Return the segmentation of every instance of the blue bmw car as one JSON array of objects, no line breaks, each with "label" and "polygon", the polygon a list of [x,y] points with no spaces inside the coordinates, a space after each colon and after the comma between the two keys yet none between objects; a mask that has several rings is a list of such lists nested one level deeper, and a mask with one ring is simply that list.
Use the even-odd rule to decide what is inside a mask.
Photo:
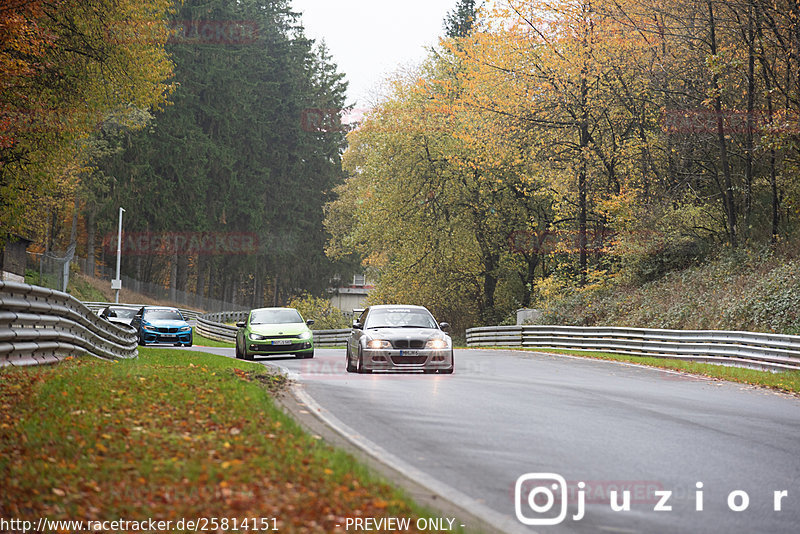
[{"label": "blue bmw car", "polygon": [[171,343],[177,346],[183,345],[192,347],[193,341],[193,330],[179,310],[175,308],[156,306],[144,306],[138,310],[130,325],[137,331],[140,346],[150,343]]}]

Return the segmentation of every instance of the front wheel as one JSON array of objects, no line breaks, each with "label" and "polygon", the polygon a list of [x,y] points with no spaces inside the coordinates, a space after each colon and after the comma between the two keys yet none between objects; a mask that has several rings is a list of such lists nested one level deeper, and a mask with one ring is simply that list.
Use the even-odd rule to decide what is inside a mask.
[{"label": "front wheel", "polygon": [[348,373],[352,373],[357,371],[357,367],[351,363],[351,353],[348,345],[346,352],[346,370]]},{"label": "front wheel", "polygon": [[442,374],[453,374],[454,372],[454,359],[452,355],[451,356],[451,365],[449,368],[442,370],[438,371]]},{"label": "front wheel", "polygon": [[363,355],[362,350],[359,346],[359,353],[357,363],[357,373],[362,374],[370,374],[372,371],[364,368]]},{"label": "front wheel", "polygon": [[146,344],[142,333],[140,333],[138,337],[138,344],[141,346],[145,346]]}]

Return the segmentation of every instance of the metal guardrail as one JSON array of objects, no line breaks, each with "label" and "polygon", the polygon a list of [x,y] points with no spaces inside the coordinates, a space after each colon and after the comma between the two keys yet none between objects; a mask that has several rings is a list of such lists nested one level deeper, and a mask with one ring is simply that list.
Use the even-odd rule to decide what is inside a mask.
[{"label": "metal guardrail", "polygon": [[[108,306],[122,306],[136,308],[140,308],[146,304],[111,303],[110,302],[84,302],[82,303],[94,312],[101,310]],[[176,308],[181,312],[188,321],[193,321],[204,312],[182,308]]]},{"label": "metal guardrail", "polygon": [[467,329],[467,346],[504,346],[559,349],[583,351],[598,351],[643,356],[670,358],[777,371],[800,370],[800,336],[735,331],[671,330],[615,327],[584,327],[533,325],[515,326],[482,327]]},{"label": "metal guardrail", "polygon": [[[205,337],[219,341],[235,343],[238,328],[227,323],[234,323],[246,320],[250,311],[229,311],[205,314],[197,317],[196,332]],[[315,346],[324,346],[341,345],[347,342],[351,329],[341,329],[339,330],[313,330]]]},{"label": "metal guardrail", "polygon": [[0,367],[34,365],[54,363],[68,356],[87,353],[95,357],[111,360],[133,358],[138,356],[136,332],[131,328],[108,322],[99,318],[90,309],[70,295],[59,291],[15,282],[0,282]]}]

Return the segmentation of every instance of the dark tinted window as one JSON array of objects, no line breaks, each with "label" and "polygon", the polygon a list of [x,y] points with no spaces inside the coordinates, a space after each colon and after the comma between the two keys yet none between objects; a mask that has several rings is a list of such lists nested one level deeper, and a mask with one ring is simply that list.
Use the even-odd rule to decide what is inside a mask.
[{"label": "dark tinted window", "polygon": [[145,320],[184,320],[182,316],[178,310],[170,309],[146,309],[143,316]]},{"label": "dark tinted window", "polygon": [[368,328],[393,327],[402,327],[439,328],[432,316],[427,310],[415,308],[386,308],[384,309],[374,309],[370,311],[365,327]]},{"label": "dark tinted window", "polygon": [[261,324],[283,324],[302,323],[303,321],[298,311],[294,309],[268,309],[266,310],[255,310],[251,312],[250,324],[254,325]]},{"label": "dark tinted window", "polygon": [[115,313],[117,318],[122,318],[127,319],[132,318],[136,315],[137,311],[135,309],[123,308],[111,308]]}]

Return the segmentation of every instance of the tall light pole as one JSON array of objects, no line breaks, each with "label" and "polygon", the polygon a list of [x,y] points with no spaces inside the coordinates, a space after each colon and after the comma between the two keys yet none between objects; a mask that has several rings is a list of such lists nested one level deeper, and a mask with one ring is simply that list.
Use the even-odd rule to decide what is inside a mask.
[{"label": "tall light pole", "polygon": [[122,284],[120,273],[121,256],[122,228],[122,220],[124,208],[120,207],[119,210],[118,235],[116,265],[116,279],[112,281],[112,290],[116,291],[115,299],[115,303],[119,303],[119,295]]}]

